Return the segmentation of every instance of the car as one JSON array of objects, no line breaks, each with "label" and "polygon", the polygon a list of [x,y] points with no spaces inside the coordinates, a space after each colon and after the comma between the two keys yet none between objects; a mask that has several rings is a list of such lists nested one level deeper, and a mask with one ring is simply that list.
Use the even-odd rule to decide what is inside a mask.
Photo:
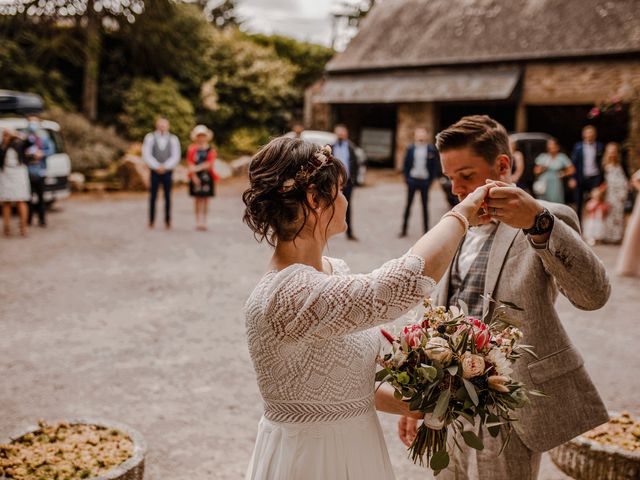
[{"label": "car", "polygon": [[[58,200],[66,198],[70,195],[70,190],[68,178],[71,172],[71,163],[69,155],[65,152],[64,142],[60,131],[60,127],[58,123],[47,120],[41,120],[38,134],[43,138],[49,139],[54,149],[54,153],[48,156],[46,162],[46,175],[44,181],[44,199],[46,203],[51,204]],[[28,122],[27,118],[15,117],[0,118],[0,136],[4,129],[10,129],[15,130],[23,134],[27,132]]]},{"label": "car", "polygon": [[[329,132],[317,130],[304,130],[301,135],[302,140],[322,146],[327,144],[332,145],[336,142],[337,138],[333,132]],[[351,143],[355,151],[358,163],[358,176],[356,180],[358,185],[364,185],[366,177],[367,156],[362,148],[352,142]],[[295,138],[295,132],[289,132],[285,134],[286,137]]]}]

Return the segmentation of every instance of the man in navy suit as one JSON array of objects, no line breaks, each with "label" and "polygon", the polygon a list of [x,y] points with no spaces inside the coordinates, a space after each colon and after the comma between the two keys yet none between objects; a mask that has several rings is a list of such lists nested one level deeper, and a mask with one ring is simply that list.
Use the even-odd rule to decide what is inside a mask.
[{"label": "man in navy suit", "polygon": [[588,125],[583,128],[582,133],[583,141],[575,144],[572,154],[572,161],[576,170],[575,176],[576,184],[576,209],[580,221],[582,217],[582,210],[586,195],[594,188],[598,187],[603,181],[602,159],[604,150],[603,144],[596,141],[597,132],[595,126]]},{"label": "man in navy suit", "polygon": [[344,124],[339,124],[334,127],[334,132],[337,138],[336,142],[332,147],[333,155],[342,162],[347,173],[348,179],[343,188],[343,192],[348,202],[346,214],[347,232],[347,238],[350,240],[357,240],[352,230],[351,220],[352,196],[352,188],[357,185],[358,173],[359,167],[355,150],[348,137],[349,133],[347,128]]},{"label": "man in navy suit", "polygon": [[419,190],[421,197],[424,232],[428,231],[429,227],[428,204],[428,192],[432,181],[436,179],[441,175],[440,170],[440,161],[439,154],[435,146],[428,143],[428,131],[424,128],[417,128],[415,131],[415,142],[407,147],[404,163],[403,171],[407,186],[407,201],[405,209],[402,230],[400,236],[403,237],[407,235],[409,217],[415,193]]}]

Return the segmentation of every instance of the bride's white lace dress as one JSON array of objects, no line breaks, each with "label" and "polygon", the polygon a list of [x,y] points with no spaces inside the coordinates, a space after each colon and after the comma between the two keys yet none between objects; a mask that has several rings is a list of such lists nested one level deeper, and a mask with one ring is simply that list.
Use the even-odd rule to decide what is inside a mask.
[{"label": "bride's white lace dress", "polygon": [[422,257],[408,254],[384,265],[370,274],[351,274],[343,260],[325,258],[333,270],[330,275],[301,264],[294,264],[280,271],[269,271],[255,288],[245,307],[249,349],[264,403],[264,414],[259,425],[257,440],[246,478],[260,480],[386,480],[394,478],[380,425],[374,409],[375,358],[379,350],[381,336],[374,326],[397,318],[418,303],[434,289],[435,281],[422,275],[424,263]]}]

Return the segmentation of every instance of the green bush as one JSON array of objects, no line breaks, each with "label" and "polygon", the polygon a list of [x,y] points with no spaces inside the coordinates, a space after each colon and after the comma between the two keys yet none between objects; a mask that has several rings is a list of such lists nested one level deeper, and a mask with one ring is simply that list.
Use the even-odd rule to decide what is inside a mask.
[{"label": "green bush", "polygon": [[218,139],[223,142],[229,140],[229,133],[241,128],[267,128],[274,132],[281,131],[291,122],[296,91],[291,85],[297,68],[286,60],[280,59],[272,48],[261,46],[252,41],[241,31],[230,28],[222,32],[212,31],[211,36],[212,47],[209,51],[209,60],[214,67],[215,74],[202,85],[200,102],[202,106],[199,110],[199,120],[215,130]]},{"label": "green bush", "polygon": [[269,132],[263,128],[239,128],[230,135],[228,147],[236,154],[254,154],[261,145],[263,145],[269,141]]},{"label": "green bush", "polygon": [[58,109],[54,109],[43,114],[41,118],[53,120],[60,124],[65,143],[66,150],[70,157],[73,171],[85,173],[93,169],[108,167],[111,163],[119,159],[129,149],[129,143],[117,134],[113,127],[105,128],[91,123],[82,114],[66,112]]},{"label": "green bush", "polygon": [[134,80],[131,86],[124,95],[124,113],[121,118],[129,139],[141,142],[146,133],[154,130],[156,117],[161,116],[167,118],[171,124],[171,131],[179,137],[183,150],[187,147],[189,140],[189,133],[195,125],[194,109],[191,103],[180,93],[176,82],[168,78],[164,78],[160,83],[152,80],[139,78]]}]

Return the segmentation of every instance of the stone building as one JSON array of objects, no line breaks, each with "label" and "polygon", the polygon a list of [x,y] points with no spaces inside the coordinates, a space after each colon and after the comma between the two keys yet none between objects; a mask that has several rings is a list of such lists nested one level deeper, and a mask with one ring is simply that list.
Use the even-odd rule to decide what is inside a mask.
[{"label": "stone building", "polygon": [[[630,163],[639,166],[640,132],[640,0],[387,0],[376,5],[362,23],[360,31],[344,52],[337,55],[327,66],[325,78],[307,91],[304,118],[309,128],[326,129],[339,122],[349,125],[354,140],[362,145],[375,160],[400,165],[405,146],[411,141],[414,128],[419,125],[427,127],[432,136],[464,115],[482,113],[491,115],[513,132],[540,131],[555,135],[567,151],[580,137],[581,128],[588,123],[598,126],[600,140],[624,142],[630,154]],[[591,119],[588,114],[596,105],[616,105]]]}]

